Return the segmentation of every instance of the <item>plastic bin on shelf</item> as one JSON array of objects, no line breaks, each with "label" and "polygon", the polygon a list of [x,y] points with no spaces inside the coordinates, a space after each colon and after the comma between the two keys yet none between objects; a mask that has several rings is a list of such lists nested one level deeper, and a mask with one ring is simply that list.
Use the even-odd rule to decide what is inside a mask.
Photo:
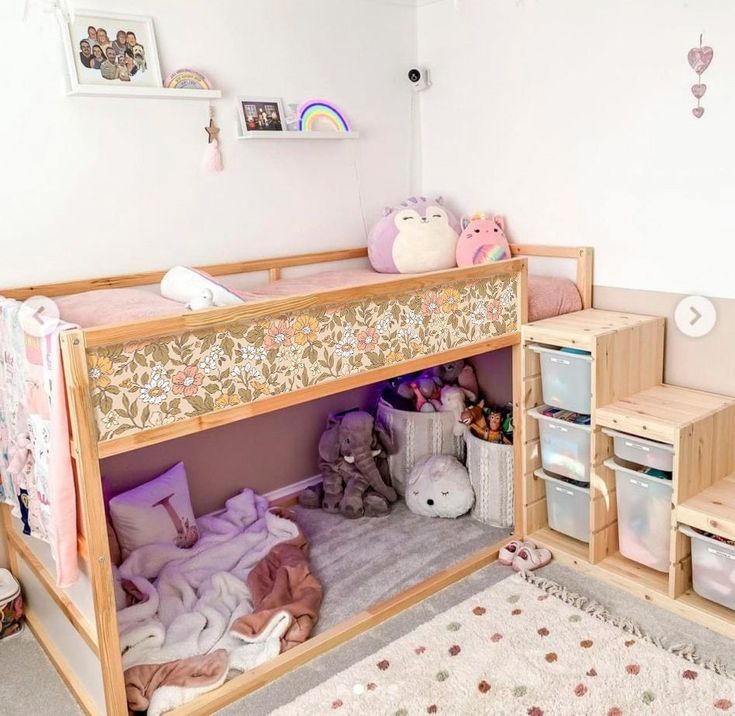
[{"label": "plastic bin on shelf", "polygon": [[543,469],[539,469],[534,472],[535,476],[546,482],[546,495],[549,526],[553,529],[583,542],[590,542],[590,495],[589,488],[575,486],[548,474]]},{"label": "plastic bin on shelf", "polygon": [[615,471],[618,519],[618,527],[620,552],[626,557],[660,572],[668,572],[670,560],[671,509],[673,486],[670,480],[649,476],[626,465],[622,465],[613,459],[606,459],[604,465]]},{"label": "plastic bin on shelf", "polygon": [[592,358],[590,354],[570,352],[533,344],[527,347],[540,355],[541,374],[543,398],[544,403],[550,406],[584,414],[591,414],[591,372]]},{"label": "plastic bin on shelf", "polygon": [[673,472],[674,454],[674,449],[672,445],[651,440],[605,428],[603,428],[603,433],[613,438],[615,455],[624,460],[667,472]]},{"label": "plastic bin on shelf", "polygon": [[691,538],[691,549],[693,588],[696,593],[705,598],[729,608],[735,610],[735,546],[724,543],[700,533],[687,526],[680,526],[679,531]]},{"label": "plastic bin on shelf", "polygon": [[537,420],[539,424],[541,461],[544,469],[548,471],[579,482],[590,483],[590,447],[591,429],[589,425],[579,424],[547,416],[542,413],[543,406],[529,411],[529,415]]}]

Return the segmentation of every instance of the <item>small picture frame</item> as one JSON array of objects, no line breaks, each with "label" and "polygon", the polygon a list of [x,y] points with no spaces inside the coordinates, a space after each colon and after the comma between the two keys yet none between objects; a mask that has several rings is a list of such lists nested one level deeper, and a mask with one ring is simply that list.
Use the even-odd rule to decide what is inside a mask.
[{"label": "small picture frame", "polygon": [[241,133],[244,137],[247,133],[260,132],[286,131],[286,116],[281,98],[240,96],[237,100],[238,113]]},{"label": "small picture frame", "polygon": [[93,10],[74,10],[65,30],[65,51],[72,92],[92,86],[125,87],[162,87],[162,79],[152,18]]}]

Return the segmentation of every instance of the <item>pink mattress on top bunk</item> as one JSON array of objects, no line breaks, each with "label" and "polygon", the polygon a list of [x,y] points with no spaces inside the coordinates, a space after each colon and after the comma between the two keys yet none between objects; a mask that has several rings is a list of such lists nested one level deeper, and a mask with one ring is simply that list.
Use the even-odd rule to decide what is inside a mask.
[{"label": "pink mattress on top bunk", "polygon": [[[87,292],[61,297],[56,300],[62,319],[85,328],[180,315],[184,309],[182,304],[165,298],[150,290],[134,288],[118,288]],[[383,283],[399,277],[393,274],[381,274],[368,269],[339,271],[335,270],[280,280],[245,290],[233,289],[246,301],[285,297],[334,289]],[[582,302],[576,286],[570,279],[531,275],[528,282],[529,296],[529,322],[581,310]]]}]

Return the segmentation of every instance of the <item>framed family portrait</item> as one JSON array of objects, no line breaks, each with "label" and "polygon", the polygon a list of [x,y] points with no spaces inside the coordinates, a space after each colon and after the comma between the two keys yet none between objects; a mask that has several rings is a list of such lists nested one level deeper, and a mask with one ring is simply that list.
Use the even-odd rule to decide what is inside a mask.
[{"label": "framed family portrait", "polygon": [[65,48],[72,89],[76,90],[91,85],[154,87],[163,87],[152,18],[97,11],[75,10],[67,26]]},{"label": "framed family portrait", "polygon": [[241,132],[243,135],[253,132],[263,132],[286,131],[286,120],[282,100],[278,98],[256,97],[238,97],[237,101]]}]

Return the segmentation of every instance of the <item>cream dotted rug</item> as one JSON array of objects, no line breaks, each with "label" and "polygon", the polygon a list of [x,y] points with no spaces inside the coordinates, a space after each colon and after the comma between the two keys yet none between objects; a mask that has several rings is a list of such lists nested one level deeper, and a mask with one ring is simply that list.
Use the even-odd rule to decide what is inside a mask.
[{"label": "cream dotted rug", "polygon": [[735,715],[735,682],[719,664],[701,664],[691,648],[682,646],[668,647],[641,632],[634,624],[611,617],[601,606],[544,579],[514,575],[439,615],[274,712],[279,716],[297,716],[321,714],[412,716],[420,714],[558,716],[637,716],[641,714],[676,716]]}]

